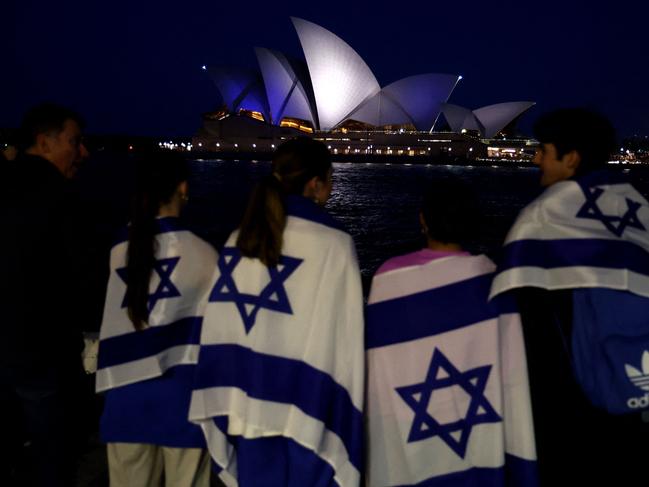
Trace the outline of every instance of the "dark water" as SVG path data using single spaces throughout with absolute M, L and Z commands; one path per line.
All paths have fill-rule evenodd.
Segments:
M 473 252 L 484 252 L 496 260 L 503 240 L 517 213 L 539 193 L 537 169 L 531 168 L 408 165 L 373 163 L 335 163 L 334 168 L 334 188 L 327 210 L 344 224 L 355 240 L 366 292 L 371 277 L 378 266 L 388 258 L 421 248 L 424 243 L 419 230 L 418 213 L 421 196 L 429 181 L 453 177 L 462 180 L 474 190 L 480 205 L 482 220 L 477 236 L 467 249 Z M 116 232 L 128 222 L 128 200 L 133 187 L 133 162 L 129 157 L 97 153 L 80 174 L 80 187 L 83 198 L 83 210 L 89 223 L 91 244 L 88 250 L 93 269 L 90 297 L 85 300 L 94 317 L 92 326 L 99 327 L 108 273 L 108 256 Z M 269 162 L 206 160 L 196 160 L 191 163 L 190 200 L 184 216 L 190 228 L 218 248 L 239 224 L 251 189 L 256 181 L 269 170 Z M 645 197 L 649 196 L 649 169 L 634 166 L 628 174 L 631 180 Z
M 422 248 L 423 242 L 419 228 L 418 213 L 421 197 L 430 180 L 459 179 L 473 189 L 479 203 L 482 223 L 475 239 L 469 246 L 469 251 L 486 253 L 496 260 L 503 240 L 518 211 L 540 193 L 538 169 L 529 167 L 494 167 L 368 163 L 334 163 L 334 191 L 326 209 L 345 226 L 354 238 L 364 279 L 368 279 L 380 264 L 388 258 Z M 258 179 L 269 171 L 269 163 L 264 161 L 192 160 L 191 165 L 190 200 L 184 215 L 190 228 L 217 247 L 222 246 L 228 236 L 239 224 L 251 190 Z M 95 157 L 84 173 L 82 186 L 100 241 L 128 222 L 128 197 L 132 189 L 132 159 L 107 154 L 102 157 Z M 649 168 L 635 166 L 626 171 L 631 181 L 645 197 L 649 196 Z M 611 170 L 623 170 L 618 165 Z
M 363 276 L 366 280 L 383 261 L 390 257 L 418 249 L 423 245 L 418 222 L 418 213 L 421 196 L 428 183 L 433 180 L 442 180 L 452 177 L 460 179 L 475 190 L 481 209 L 483 222 L 475 242 L 471 243 L 471 250 L 493 254 L 499 248 L 508 229 L 519 210 L 538 193 L 538 172 L 532 168 L 509 168 L 407 165 L 372 163 L 335 163 L 334 168 L 334 190 L 327 206 L 328 211 L 344 224 L 355 240 Z M 192 163 L 193 172 L 190 201 L 186 215 L 191 225 L 206 238 L 217 245 L 222 243 L 239 222 L 251 188 L 258 179 L 269 170 L 268 162 L 197 160 Z

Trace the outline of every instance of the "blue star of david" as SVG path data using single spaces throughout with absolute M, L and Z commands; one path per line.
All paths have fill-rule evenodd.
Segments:
M 419 441 L 438 436 L 459 456 L 464 458 L 469 438 L 473 427 L 482 423 L 500 422 L 501 418 L 496 412 L 485 396 L 484 392 L 492 365 L 481 366 L 461 373 L 439 349 L 435 349 L 431 361 L 425 380 L 421 383 L 394 389 L 415 413 L 408 438 L 408 443 Z M 441 424 L 432 416 L 427 411 L 433 391 L 458 385 L 470 396 L 470 403 L 465 417 L 451 423 Z M 459 439 L 453 436 L 453 432 L 459 432 Z
M 285 289 L 284 283 L 304 260 L 285 256 L 281 256 L 278 266 L 268 268 L 270 279 L 269 283 L 265 286 L 259 295 L 240 293 L 233 278 L 233 272 L 242 259 L 241 253 L 235 248 L 224 248 L 218 260 L 220 275 L 211 292 L 209 300 L 213 302 L 234 302 L 241 316 L 247 335 L 254 325 L 259 310 L 263 308 L 270 310 L 288 314 L 292 314 L 292 309 Z
M 576 216 L 578 218 L 592 219 L 601 221 L 609 231 L 618 237 L 622 236 L 627 227 L 630 227 L 646 231 L 645 227 L 638 218 L 637 213 L 642 204 L 625 197 L 627 209 L 623 216 L 611 215 L 604 215 L 597 203 L 598 198 L 604 193 L 604 189 L 596 187 L 590 188 L 582 186 L 586 200 L 584 204 L 580 209 Z
M 158 275 L 160 279 L 158 285 L 153 293 L 149 295 L 147 305 L 149 311 L 153 309 L 155 305 L 159 300 L 181 296 L 181 294 L 171 280 L 171 276 L 181 257 L 173 257 L 156 260 L 154 264 L 153 269 Z M 127 281 L 127 267 L 119 268 L 116 271 L 120 278 L 126 283 Z M 126 294 L 123 299 L 121 307 L 124 308 L 128 305 Z

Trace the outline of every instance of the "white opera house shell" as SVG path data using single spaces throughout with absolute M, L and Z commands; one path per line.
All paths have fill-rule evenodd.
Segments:
M 299 127 L 309 131 L 331 131 L 351 121 L 378 128 L 400 126 L 421 132 L 432 132 L 441 113 L 453 131 L 474 130 L 484 137 L 491 138 L 532 106 L 533 102 L 515 102 L 492 105 L 473 111 L 447 103 L 461 75 L 428 73 L 403 78 L 382 88 L 369 67 L 354 49 L 336 35 L 320 26 L 303 19 L 291 17 L 303 51 L 305 61 L 292 59 L 278 51 L 259 47 L 255 49 L 259 70 L 211 67 L 208 71 L 221 95 L 229 113 L 245 112 L 254 118 L 275 125 Z

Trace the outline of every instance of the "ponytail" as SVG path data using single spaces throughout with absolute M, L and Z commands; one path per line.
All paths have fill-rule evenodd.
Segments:
M 275 267 L 279 262 L 283 240 L 283 233 L 286 223 L 286 212 L 282 186 L 276 176 L 271 174 L 264 177 L 254 189 L 242 221 L 236 244 L 242 255 L 247 257 L 258 258 L 268 267 Z
M 158 210 L 157 205 L 153 205 L 148 194 L 136 194 L 134 201 L 134 206 L 131 224 L 129 228 L 129 243 L 127 253 L 127 282 L 126 299 L 128 316 L 136 330 L 142 330 L 148 320 L 149 311 L 148 306 L 149 286 L 155 260 L 155 218 Z
M 127 283 L 126 298 L 128 316 L 136 330 L 144 329 L 149 317 L 149 296 L 150 282 L 155 262 L 157 225 L 156 220 L 161 205 L 170 202 L 180 184 L 189 178 L 189 166 L 180 154 L 166 153 L 155 153 L 137 161 L 136 172 L 136 189 L 133 199 L 127 256 L 127 266 L 126 279 Z
M 302 195 L 307 182 L 315 176 L 325 181 L 332 166 L 329 152 L 324 144 L 306 137 L 300 137 L 281 144 L 273 155 L 272 174 L 265 176 L 257 185 L 253 191 L 239 230 L 236 245 L 240 252 L 247 257 L 260 259 L 266 266 L 273 267 L 278 264 L 281 256 L 284 230 L 287 222 L 285 196 L 293 194 Z

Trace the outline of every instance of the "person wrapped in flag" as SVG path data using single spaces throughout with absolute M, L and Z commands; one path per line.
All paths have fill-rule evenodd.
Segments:
M 363 302 L 360 276 L 352 237 L 322 209 L 332 190 L 332 166 L 329 152 L 324 144 L 305 137 L 282 143 L 273 156 L 271 173 L 258 184 L 252 195 L 240 228 L 231 235 L 220 255 L 204 319 L 199 358 L 189 418 L 202 426 L 211 455 L 226 485 L 255 486 L 358 486 L 362 470 L 362 421 L 364 370 L 363 327 Z
M 421 229 L 426 238 L 426 247 L 419 251 L 390 259 L 380 267 L 373 278 L 366 316 L 366 350 L 368 373 L 366 402 L 367 446 L 367 484 L 371 486 L 440 485 L 502 485 L 531 486 L 537 483 L 535 446 L 525 353 L 519 316 L 512 301 L 489 305 L 488 294 L 496 265 L 485 255 L 472 255 L 461 249 L 475 228 L 477 210 L 471 192 L 457 181 L 440 181 L 430 186 L 420 212 Z
M 491 292 L 491 297 L 500 297 L 514 291 L 520 305 L 526 341 L 541 479 L 544 485 L 600 483 L 602 472 L 614 472 L 620 485 L 643 475 L 643 451 L 634 447 L 649 439 L 649 429 L 637 412 L 649 406 L 646 386 L 649 370 L 649 204 L 622 173 L 607 170 L 611 153 L 616 149 L 614 128 L 602 115 L 583 109 L 561 109 L 540 117 L 534 128 L 539 144 L 533 161 L 540 168 L 543 193 L 522 210 L 508 234 Z
M 217 253 L 210 245 L 183 227 L 178 216 L 187 199 L 189 167 L 181 155 L 159 153 L 138 161 L 136 188 L 131 223 L 111 252 L 109 282 L 100 336 L 96 390 L 105 394 L 105 404 L 100 423 L 100 436 L 107 444 L 110 481 L 112 487 L 141 485 L 158 486 L 165 479 L 166 485 L 196 487 L 209 485 L 210 463 L 201 429 L 188 421 L 193 366 L 197 361 L 203 309 L 217 260 Z

